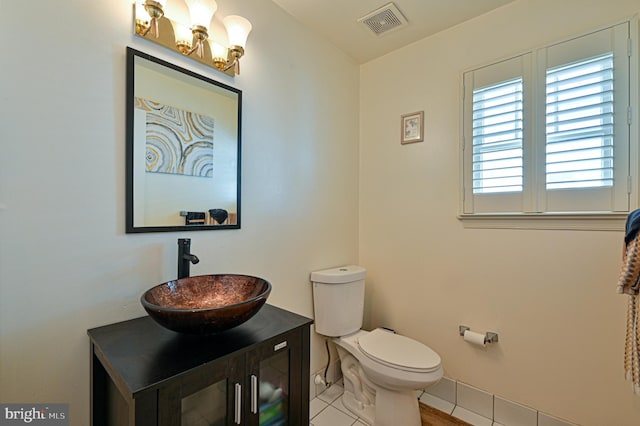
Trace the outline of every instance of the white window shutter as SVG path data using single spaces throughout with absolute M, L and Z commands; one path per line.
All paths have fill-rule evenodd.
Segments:
M 628 183 L 631 174 L 630 159 L 630 124 L 628 119 L 631 89 L 630 70 L 635 68 L 630 59 L 630 22 L 626 22 L 464 73 L 462 180 L 462 213 L 466 215 L 496 213 L 504 217 L 504 213 L 612 213 L 629 211 L 631 194 Z
M 547 70 L 546 82 L 546 190 L 613 186 L 614 147 L 614 132 L 613 53 L 607 54 L 576 63 Z
M 473 90 L 473 113 L 472 166 L 473 170 L 472 185 L 474 194 L 487 193 L 521 192 L 523 188 L 523 82 L 521 77 L 484 88 Z
M 530 173 L 526 169 L 526 164 L 531 154 L 531 148 L 527 144 L 530 130 L 526 129 L 527 115 L 531 113 L 531 54 L 526 54 L 464 74 L 465 97 L 463 117 L 464 129 L 463 178 L 464 194 L 463 213 L 517 212 L 528 210 L 531 197 L 526 185 L 531 181 Z
M 627 191 L 627 177 L 629 173 L 629 125 L 627 119 L 627 112 L 629 104 L 629 58 L 627 51 L 630 24 L 624 23 L 539 50 L 537 56 L 539 77 L 544 83 L 544 100 L 538 115 L 545 118 L 537 126 L 544 140 L 536 145 L 541 160 L 538 173 L 541 177 L 537 184 L 537 210 L 541 212 L 604 212 L 629 211 L 629 195 Z

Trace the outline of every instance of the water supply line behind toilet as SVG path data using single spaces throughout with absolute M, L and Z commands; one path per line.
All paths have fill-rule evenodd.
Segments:
M 328 358 L 326 366 L 324 370 L 324 375 L 317 374 L 314 378 L 314 385 L 323 385 L 325 388 L 330 386 L 333 382 L 328 381 L 327 376 L 331 360 L 331 355 L 329 345 L 329 340 L 325 337 L 325 345 L 327 353 Z

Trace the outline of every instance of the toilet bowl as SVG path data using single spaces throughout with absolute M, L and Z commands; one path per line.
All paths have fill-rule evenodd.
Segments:
M 351 265 L 311 273 L 313 288 L 315 323 L 316 332 L 329 338 L 335 344 L 339 354 L 344 382 L 343 402 L 347 409 L 373 426 L 421 426 L 420 415 L 416 391 L 437 383 L 444 376 L 439 355 L 421 342 L 380 328 L 368 332 L 361 329 L 362 325 L 364 302 L 364 279 L 367 271 L 358 266 Z
M 370 424 L 377 426 L 401 425 L 406 426 L 421 426 L 418 402 L 415 391 L 426 388 L 438 382 L 444 376 L 440 358 L 437 353 L 421 343 L 407 337 L 382 329 L 376 329 L 371 332 L 360 330 L 350 335 L 331 339 L 338 349 L 344 381 L 343 405 Z

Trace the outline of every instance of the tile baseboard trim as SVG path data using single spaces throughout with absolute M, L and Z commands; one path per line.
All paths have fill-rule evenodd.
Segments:
M 499 396 L 475 387 L 469 384 L 449 378 L 443 377 L 439 383 L 424 390 L 429 395 L 451 404 L 454 408 L 459 407 L 489 419 L 497 424 L 513 424 L 514 420 L 519 424 L 529 426 L 576 426 L 578 425 L 516 402 L 508 400 Z M 342 378 L 342 373 L 339 359 L 330 364 L 327 373 L 328 386 L 314 384 L 316 375 L 324 376 L 324 368 L 312 373 L 309 380 L 310 386 L 310 400 L 315 398 L 329 388 L 331 384 L 339 382 Z M 461 400 L 459 396 L 459 390 L 463 390 Z M 431 406 L 426 400 L 424 402 Z
M 528 426 L 576 426 L 576 424 L 555 417 L 540 411 L 506 399 L 463 382 L 443 377 L 439 383 L 424 390 L 429 395 L 451 404 L 455 407 L 459 407 L 481 416 L 497 424 L 516 424 Z

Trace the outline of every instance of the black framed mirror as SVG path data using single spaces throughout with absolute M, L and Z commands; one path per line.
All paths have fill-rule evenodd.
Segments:
M 127 52 L 126 113 L 126 233 L 231 229 L 240 229 L 241 111 L 243 94 L 240 90 L 128 47 Z

